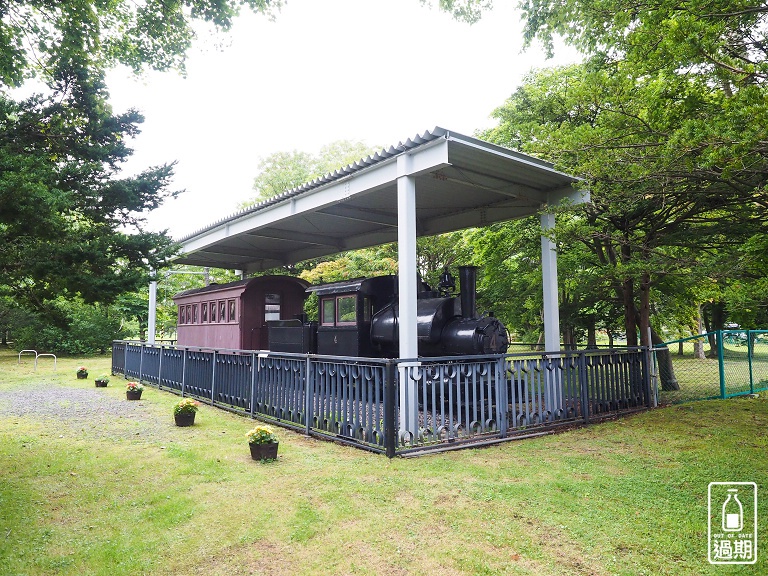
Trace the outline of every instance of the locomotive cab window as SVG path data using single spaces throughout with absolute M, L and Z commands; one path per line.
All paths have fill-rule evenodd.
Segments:
M 335 300 L 332 298 L 328 298 L 321 301 L 321 324 L 324 326 L 333 326 L 335 322 Z
M 357 299 L 357 295 L 349 295 L 335 297 L 325 298 L 321 300 L 321 326 L 344 326 L 355 325 L 357 322 L 357 308 L 356 303 Z
M 336 325 L 352 325 L 356 323 L 356 304 L 357 296 L 341 296 L 336 299 Z

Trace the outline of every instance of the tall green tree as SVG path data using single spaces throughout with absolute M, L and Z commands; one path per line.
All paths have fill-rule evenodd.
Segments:
M 761 233 L 764 226 L 764 195 L 766 158 L 758 155 L 743 163 L 741 145 L 751 141 L 759 148 L 758 130 L 747 122 L 742 110 L 730 110 L 732 100 L 717 89 L 691 78 L 642 78 L 622 72 L 622 66 L 585 66 L 546 70 L 530 76 L 519 90 L 495 114 L 501 124 L 486 137 L 552 159 L 560 168 L 585 176 L 592 193 L 592 203 L 585 208 L 584 228 L 571 230 L 588 245 L 611 276 L 625 306 L 625 320 L 630 341 L 639 321 L 642 338 L 650 324 L 650 289 L 667 274 L 692 271 L 691 279 L 708 271 L 695 264 L 706 251 L 718 250 L 723 257 L 753 235 Z M 762 94 L 761 106 L 754 113 L 768 114 L 768 102 Z M 718 273 L 715 259 L 702 260 L 713 264 L 709 272 Z M 716 156 L 721 164 L 712 167 L 710 160 Z M 740 126 L 741 140 L 735 138 Z
M 81 295 L 86 302 L 112 302 L 117 295 L 147 282 L 149 267 L 161 267 L 172 252 L 172 241 L 165 235 L 142 231 L 143 212 L 154 208 L 172 193 L 167 189 L 173 168 L 167 165 L 149 169 L 134 177 L 119 178 L 120 165 L 131 154 L 125 140 L 136 132 L 140 116 L 135 112 L 114 116 L 99 93 L 104 88 L 97 84 L 85 86 L 57 98 L 34 97 L 19 103 L 0 95 L 0 230 L 0 289 L 14 297 L 17 302 L 39 311 L 45 310 L 46 301 L 61 295 Z
M 280 0 L 147 0 L 142 2 L 87 0 L 22 0 L 14 2 L 0 1 L 0 233 L 0 293 L 63 326 L 70 322 L 55 300 L 62 297 L 107 304 L 147 283 L 149 270 L 163 267 L 174 249 L 168 235 L 145 232 L 143 214 L 174 194 L 168 189 L 173 172 L 173 164 L 149 168 L 137 176 L 123 177 L 120 167 L 132 153 L 126 142 L 138 133 L 143 117 L 136 111 L 113 115 L 103 80 L 106 69 L 120 62 L 138 72 L 147 68 L 183 70 L 185 54 L 194 36 L 194 20 L 202 20 L 226 31 L 242 6 L 271 16 L 280 6 Z M 34 77 L 46 84 L 45 94 L 17 101 L 11 89 Z
M 239 207 L 244 209 L 270 199 L 323 176 L 330 174 L 378 151 L 380 147 L 371 147 L 361 142 L 340 140 L 322 147 L 318 155 L 296 150 L 290 152 L 279 151 L 259 160 L 259 173 L 254 179 L 253 188 L 256 193 L 255 197 L 241 203 Z
M 38 76 L 51 83 L 76 80 L 78 74 L 106 69 L 117 63 L 123 64 L 138 72 L 148 68 L 159 70 L 174 69 L 183 70 L 185 54 L 194 39 L 194 21 L 199 20 L 209 22 L 220 29 L 228 30 L 243 5 L 272 17 L 282 4 L 281 0 L 146 0 L 139 2 L 128 0 L 27 0 L 9 1 L 5 0 L 0 3 L 0 81 L 7 86 L 19 86 L 29 77 Z

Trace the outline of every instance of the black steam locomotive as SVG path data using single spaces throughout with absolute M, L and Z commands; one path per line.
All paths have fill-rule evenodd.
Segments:
M 314 353 L 341 356 L 372 357 L 398 357 L 398 301 L 396 276 L 380 276 L 309 287 L 307 291 L 317 294 L 319 306 L 318 322 L 307 322 L 302 319 L 269 322 L 269 350 L 277 352 Z M 420 281 L 417 293 L 417 331 L 419 356 L 431 357 L 457 355 L 477 355 L 505 353 L 509 344 L 506 327 L 494 316 L 478 316 L 476 309 L 476 267 L 465 266 L 459 268 L 461 294 L 454 297 L 455 281 L 447 271 L 443 273 L 437 291 Z

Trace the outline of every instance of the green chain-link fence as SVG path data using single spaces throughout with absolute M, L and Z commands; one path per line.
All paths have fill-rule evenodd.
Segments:
M 668 342 L 655 347 L 658 377 L 659 402 L 663 404 L 710 398 L 725 398 L 768 390 L 768 330 L 725 330 Z

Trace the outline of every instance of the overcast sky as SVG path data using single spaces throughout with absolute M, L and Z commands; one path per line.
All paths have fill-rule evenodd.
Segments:
M 178 239 L 235 212 L 238 203 L 250 197 L 259 159 L 278 151 L 298 150 L 315 153 L 324 145 L 343 138 L 374 146 L 387 147 L 437 126 L 468 135 L 494 124 L 489 115 L 510 96 L 530 68 L 552 65 L 537 47 L 522 53 L 521 22 L 513 0 L 497 1 L 494 10 L 473 26 L 455 21 L 445 14 L 422 6 L 418 0 L 290 0 L 274 22 L 244 11 L 229 34 L 212 36 L 204 32 L 189 53 L 186 79 L 174 72 L 148 74 L 140 79 L 118 69 L 108 76 L 112 104 L 117 113 L 134 106 L 146 116 L 141 135 L 133 141 L 135 155 L 126 168 L 129 172 L 176 160 L 175 188 L 187 191 L 149 216 L 151 230 L 167 229 Z M 573 54 L 559 49 L 557 63 L 575 59 Z

